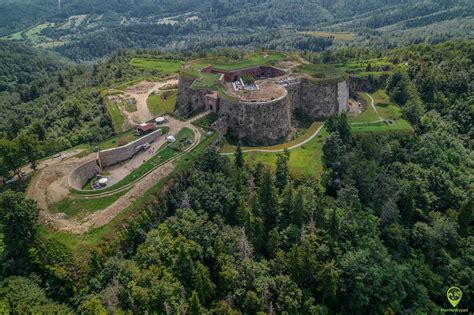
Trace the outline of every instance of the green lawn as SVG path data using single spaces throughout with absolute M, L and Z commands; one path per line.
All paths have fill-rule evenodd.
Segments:
M 359 124 L 355 125 L 355 124 L 351 125 L 351 129 L 354 134 L 367 132 L 380 133 L 399 132 L 406 133 L 410 133 L 414 131 L 412 127 L 406 120 L 400 119 L 393 122 L 393 124 L 388 124 L 384 122 L 370 123 Z
M 115 102 L 113 102 L 105 98 L 106 107 L 110 117 L 111 117 L 113 127 L 114 131 L 118 133 L 122 131 L 123 129 L 124 120 L 125 120 L 122 113 Z
M 176 95 L 177 97 L 176 91 L 161 91 L 156 93 L 149 96 L 147 100 L 147 104 L 150 111 L 154 116 L 158 116 L 162 115 L 166 113 L 171 113 L 174 111 L 176 104 Z
M 348 75 L 344 71 L 340 69 L 330 65 L 318 64 L 309 64 L 307 65 L 301 65 L 295 68 L 294 71 L 296 73 L 300 73 L 310 75 L 311 79 L 317 82 L 325 81 L 329 80 L 330 81 L 337 81 L 343 79 Z
M 83 218 L 89 214 L 104 209 L 113 203 L 119 198 L 123 196 L 129 190 L 126 190 L 112 195 L 103 197 L 85 199 L 87 198 L 66 198 L 56 203 L 49 205 L 49 211 L 52 213 L 64 213 L 66 218 L 74 218 L 79 219 Z
M 143 58 L 139 57 L 137 58 L 133 58 L 130 62 L 131 65 L 140 68 L 155 70 L 166 73 L 171 74 L 178 73 L 181 67 L 184 62 L 180 60 L 167 60 L 163 59 Z
M 99 149 L 104 150 L 117 147 L 121 144 L 124 145 L 135 140 L 140 139 L 138 138 L 140 137 L 135 134 L 134 130 L 130 129 L 131 130 L 126 131 L 111 138 L 103 142 L 98 145 Z
M 371 105 L 371 101 L 369 97 L 368 97 L 366 93 L 359 93 L 359 95 L 364 101 L 365 106 L 365 110 L 360 114 L 356 116 L 351 116 L 349 120 L 352 123 L 366 123 L 373 122 L 379 120 L 379 118 Z
M 293 140 L 284 143 L 271 146 L 250 147 L 242 146 L 241 149 L 244 150 L 258 149 L 265 150 L 282 150 L 291 147 L 300 143 L 304 141 L 310 137 L 323 123 L 321 122 L 314 122 L 305 133 L 301 136 Z M 235 152 L 237 147 L 229 144 L 225 144 L 220 151 L 222 153 L 230 153 Z
M 248 56 L 245 60 L 239 61 L 226 60 L 226 59 L 209 60 L 209 63 L 213 65 L 213 68 L 217 70 L 230 71 L 246 68 L 260 66 L 268 66 L 275 65 L 277 62 L 282 61 L 287 59 L 287 56 L 285 54 L 277 52 L 272 52 L 270 53 L 255 53 Z
M 135 103 L 129 103 L 125 101 L 124 104 L 123 102 L 126 111 L 130 113 L 131 112 L 136 112 L 137 110 L 137 104 Z
M 307 143 L 300 147 L 290 150 L 289 168 L 292 176 L 299 178 L 306 176 L 319 178 L 322 172 L 322 146 L 327 135 L 327 131 L 323 128 L 317 136 Z M 274 168 L 279 153 L 248 152 L 250 153 L 244 153 L 246 161 L 252 163 L 262 162 L 265 165 L 269 167 Z

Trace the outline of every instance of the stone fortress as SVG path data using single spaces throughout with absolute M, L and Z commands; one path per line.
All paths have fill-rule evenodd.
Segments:
M 305 115 L 310 120 L 322 120 L 334 114 L 346 110 L 349 97 L 349 90 L 346 77 L 341 73 L 332 71 L 331 75 L 320 73 L 310 65 L 303 65 L 303 69 L 288 60 L 281 60 L 271 65 L 254 65 L 240 68 L 238 64 L 233 67 L 214 66 L 209 59 L 209 64 L 203 67 L 195 67 L 194 72 L 187 70 L 193 66 L 193 62 L 184 66 L 179 78 L 176 114 L 184 116 L 200 110 L 210 110 L 218 113 L 218 119 L 213 125 L 221 134 L 225 134 L 231 139 L 246 145 L 269 145 L 284 142 L 291 130 L 295 112 Z M 202 65 L 208 61 L 201 61 Z M 211 84 L 202 84 L 205 81 Z M 215 82 L 210 79 L 214 78 Z

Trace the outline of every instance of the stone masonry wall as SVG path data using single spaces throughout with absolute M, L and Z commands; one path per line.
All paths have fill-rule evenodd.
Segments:
M 282 97 L 273 101 L 264 103 L 254 102 L 233 102 L 229 100 L 221 98 L 219 108 L 219 116 L 227 121 L 227 133 L 230 138 L 248 145 L 271 145 L 282 141 L 289 133 L 291 129 L 291 115 L 290 104 L 286 94 Z
M 177 95 L 176 108 L 175 113 L 179 116 L 186 116 L 193 112 L 205 108 L 205 95 L 211 92 L 211 90 L 205 89 L 192 89 L 191 86 L 196 79 L 182 75 L 179 78 Z
M 312 119 L 318 120 L 326 118 L 346 108 L 348 99 L 348 90 L 346 80 L 336 84 L 332 82 L 315 84 L 310 80 L 302 77 L 300 85 L 299 98 L 297 94 L 292 96 L 295 108 L 299 108 L 302 112 Z
M 132 142 L 124 146 L 119 147 L 101 151 L 99 153 L 99 157 L 103 168 L 107 167 L 126 160 L 131 158 L 142 149 L 139 147 L 146 143 L 150 143 L 156 140 L 160 136 L 162 135 L 162 131 L 163 130 L 159 129 L 155 131 L 144 136 L 139 139 Z
M 82 189 L 87 182 L 93 177 L 100 172 L 100 168 L 96 159 L 94 159 L 77 167 L 69 176 L 69 185 L 77 189 Z
M 339 113 L 343 111 L 347 110 L 347 108 L 349 97 L 349 88 L 347 82 L 348 81 L 342 81 L 337 83 L 337 91 L 338 111 Z

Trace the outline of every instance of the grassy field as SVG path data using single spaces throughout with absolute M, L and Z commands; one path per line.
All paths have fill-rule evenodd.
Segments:
M 329 65 L 317 64 L 312 64 L 308 65 L 301 65 L 295 68 L 294 71 L 296 73 L 300 73 L 309 75 L 313 80 L 319 82 L 319 81 L 334 80 L 339 80 L 346 77 L 346 73 L 342 70 L 338 68 Z
M 162 91 L 156 93 L 149 96 L 147 100 L 147 104 L 150 111 L 154 116 L 158 116 L 162 115 L 166 113 L 170 113 L 174 111 L 176 103 L 176 91 Z
M 251 147 L 242 146 L 241 149 L 245 151 L 246 150 L 256 149 L 267 150 L 282 150 L 291 147 L 300 143 L 304 141 L 310 137 L 319 127 L 324 124 L 321 122 L 314 122 L 305 133 L 301 136 L 293 140 L 284 143 L 271 146 Z M 225 144 L 220 151 L 222 153 L 234 153 L 237 147 L 229 144 Z
M 287 56 L 282 53 L 254 53 L 246 58 L 245 60 L 239 61 L 234 61 L 222 59 L 213 60 L 209 60 L 209 64 L 212 64 L 214 69 L 218 70 L 229 71 L 258 66 L 268 66 L 273 65 L 280 61 L 286 60 Z
M 131 112 L 136 112 L 137 110 L 137 104 L 135 103 L 129 103 L 125 101 L 124 103 L 123 101 L 123 105 L 126 111 L 130 113 Z
M 162 59 L 144 58 L 138 57 L 136 58 L 132 58 L 130 62 L 131 65 L 140 68 L 155 70 L 168 74 L 178 73 L 180 69 L 184 62 L 180 60 L 168 60 Z
M 117 147 L 121 144 L 124 145 L 128 143 L 138 139 L 140 137 L 135 134 L 134 130 L 129 130 L 125 132 L 124 132 L 113 137 L 99 144 L 98 146 L 100 150 L 104 150 Z
M 98 198 L 92 198 L 88 199 L 84 198 L 66 198 L 60 201 L 49 206 L 49 211 L 52 213 L 64 213 L 66 218 L 70 218 L 81 219 L 90 214 L 104 209 L 109 206 L 113 203 L 119 198 L 123 196 L 129 190 L 126 190 L 112 195 Z
M 123 126 L 125 118 L 124 118 L 122 113 L 115 102 L 113 102 L 105 98 L 105 102 L 107 110 L 111 119 L 114 131 L 117 133 L 119 133 L 123 131 Z
M 309 32 L 304 32 L 304 34 L 305 34 L 317 37 L 333 37 L 337 41 L 345 41 L 350 40 L 354 38 L 356 34 L 355 33 L 343 32 L 337 32 L 317 31 L 311 31 Z
M 291 175 L 297 178 L 308 176 L 319 178 L 322 172 L 322 146 L 327 135 L 327 131 L 323 128 L 316 137 L 307 143 L 300 147 L 290 150 L 289 167 Z M 248 152 L 244 154 L 246 161 L 252 163 L 256 163 L 261 162 L 265 165 L 273 169 L 275 166 L 277 158 L 279 153 Z

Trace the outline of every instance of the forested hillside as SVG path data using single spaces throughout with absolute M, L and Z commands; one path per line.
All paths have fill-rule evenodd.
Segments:
M 220 156 L 214 146 L 168 182 L 165 190 L 143 207 L 143 213 L 117 233 L 118 237 L 99 248 L 79 248 L 79 255 L 74 256 L 65 246 L 51 239 L 38 236 L 38 208 L 20 193 L 5 192 L 0 197 L 0 205 L 5 247 L 2 254 L 1 271 L 0 310 L 14 313 L 47 312 L 92 314 L 129 312 L 133 313 L 184 314 L 372 314 L 437 314 L 441 308 L 450 308 L 445 291 L 453 285 L 462 288 L 463 299 L 457 307 L 473 310 L 474 266 L 473 176 L 474 68 L 474 43 L 470 41 L 454 41 L 433 46 L 419 45 L 382 51 L 354 48 L 303 54 L 310 61 L 339 64 L 385 58 L 395 66 L 382 86 L 393 102 L 400 106 L 404 117 L 413 125 L 414 133 L 353 133 L 345 113 L 331 117 L 324 125 L 329 134 L 322 146 L 324 171 L 321 178 L 291 178 L 288 167 L 289 152 L 280 153 L 273 170 L 262 165 L 249 163 L 239 149 L 231 158 Z M 81 84 L 86 78 L 98 86 L 119 81 L 122 76 L 133 77 L 134 71 L 125 64 L 130 55 L 122 50 L 108 61 L 93 69 L 71 68 L 74 86 L 89 89 L 89 83 Z M 50 90 L 61 89 L 58 73 Z M 68 82 L 65 89 L 76 91 Z M 376 81 L 370 73 L 365 80 Z
M 40 0 L 25 0 L 17 1 L 1 0 L 0 5 L 0 27 L 0 36 L 54 49 L 75 60 L 93 60 L 114 52 L 118 48 L 159 47 L 169 49 L 199 50 L 229 46 L 254 47 L 264 47 L 273 49 L 321 51 L 331 46 L 342 44 L 383 48 L 390 48 L 408 44 L 426 42 L 435 43 L 454 38 L 472 38 L 474 34 L 473 14 L 474 10 L 472 2 L 467 0 L 455 1 L 430 0 L 421 2 L 410 0 L 399 2 L 375 0 L 368 1 L 280 0 L 249 1 L 217 0 L 194 1 L 188 0 L 175 1 L 161 0 L 120 1 L 116 0 L 98 1 L 63 0 L 54 5 L 47 1 L 44 9 L 40 10 L 27 19 L 18 19 L 18 14 L 9 14 L 23 3 L 27 16 L 30 9 L 40 4 Z M 341 31 L 346 34 L 343 41 L 338 36 Z M 43 13 L 43 18 L 38 17 L 38 12 Z

